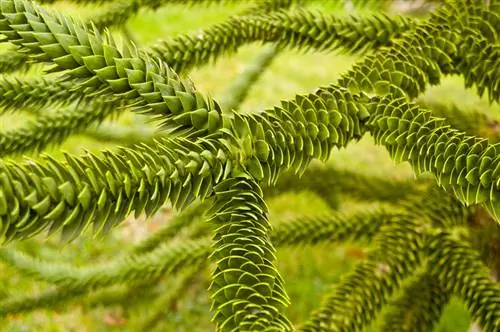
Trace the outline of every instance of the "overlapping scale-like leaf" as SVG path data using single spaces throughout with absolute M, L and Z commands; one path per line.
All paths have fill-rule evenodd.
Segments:
M 233 178 L 221 182 L 214 188 L 215 198 L 212 221 L 216 226 L 212 258 L 217 262 L 210 287 L 212 303 L 213 318 L 219 331 L 291 331 L 292 327 L 290 322 L 283 316 L 283 312 L 290 302 L 284 288 L 284 282 L 275 266 L 275 250 L 269 239 L 270 224 L 267 219 L 267 208 L 262 198 L 261 190 L 253 180 L 242 178 Z
M 467 77 L 466 87 L 476 83 L 481 91 L 490 86 L 490 97 L 496 94 L 495 85 L 497 80 L 494 76 L 496 68 L 490 66 L 486 70 L 477 57 L 479 52 L 478 48 L 469 49 L 470 44 L 479 43 L 480 39 L 470 37 L 482 31 L 492 43 L 491 38 L 495 38 L 498 33 L 498 12 L 493 10 L 484 10 L 478 2 L 470 2 L 464 1 L 452 2 L 447 3 L 431 15 L 429 19 L 407 33 L 393 45 L 367 57 L 339 80 L 339 85 L 346 87 L 355 92 L 362 91 L 381 95 L 392 94 L 396 96 L 406 96 L 414 98 L 424 91 L 427 84 L 435 85 L 439 83 L 442 75 L 457 74 L 462 74 Z M 488 58 L 488 63 L 496 63 L 495 46 L 482 44 L 482 46 L 493 49 L 493 54 L 480 56 Z M 476 66 L 467 66 L 467 59 L 472 59 Z M 470 69 L 474 72 L 469 74 Z
M 474 250 L 462 239 L 452 232 L 441 231 L 436 233 L 431 237 L 430 242 L 426 251 L 429 256 L 429 265 L 430 271 L 442 287 L 461 297 L 465 302 L 473 319 L 479 324 L 483 331 L 493 332 L 500 330 L 500 288 L 497 282 L 493 280 L 491 273 L 487 267 L 482 263 L 479 254 Z
M 462 132 L 452 129 L 444 123 L 444 119 L 433 117 L 429 111 L 422 110 L 414 104 L 406 102 L 405 98 L 395 99 L 386 96 L 380 101 L 367 125 L 376 142 L 386 146 L 392 158 L 397 161 L 408 161 L 416 173 L 431 172 L 436 178 L 439 184 L 448 190 L 452 191 L 459 200 L 466 204 L 483 203 L 495 218 L 499 221 L 500 206 L 498 198 L 500 194 L 498 184 L 500 173 L 500 157 L 498 144 L 489 145 L 487 140 L 466 135 Z
M 7 36 L 7 40 L 25 48 L 35 60 L 54 62 L 59 70 L 66 70 L 65 74 L 73 78 L 78 78 L 82 80 L 78 88 L 112 92 L 123 99 L 137 101 L 136 111 L 162 117 L 165 127 L 173 132 L 199 136 L 211 133 L 222 126 L 221 112 L 217 104 L 212 100 L 204 98 L 190 83 L 180 81 L 175 72 L 162 64 L 156 62 L 145 55 L 139 56 L 136 50 L 127 45 L 121 50 L 117 48 L 110 34 L 101 35 L 96 31 L 91 30 L 67 17 L 51 15 L 33 3 L 22 0 L 5 0 L 0 3 L 0 32 Z
M 303 49 L 332 50 L 339 50 L 345 53 L 357 53 L 378 48 L 383 45 L 389 45 L 392 38 L 398 37 L 401 33 L 410 29 L 414 26 L 414 21 L 401 17 L 391 17 L 377 15 L 372 17 L 354 18 L 339 18 L 334 15 L 327 15 L 316 11 L 300 10 L 234 17 L 225 22 L 215 25 L 196 34 L 184 35 L 160 42 L 147 51 L 153 56 L 157 57 L 166 63 L 177 72 L 184 72 L 195 66 L 199 66 L 215 60 L 221 56 L 235 52 L 243 45 L 254 42 L 278 43 L 282 47 L 289 47 Z
M 460 50 L 463 55 L 457 67 L 460 73 L 462 73 L 465 79 L 465 87 L 477 86 L 478 93 L 481 97 L 485 91 L 488 91 L 490 102 L 498 102 L 500 97 L 500 48 L 499 39 L 497 36 L 494 42 L 489 41 L 485 38 L 481 36 L 474 30 L 467 36 L 462 44 Z M 497 21 L 497 26 L 500 26 L 500 16 Z M 496 33 L 500 34 L 500 30 Z
M 467 0 L 451 2 L 449 2 L 443 11 L 433 16 L 431 20 L 439 24 L 447 23 L 453 26 L 453 28 L 460 30 L 461 36 L 461 42 L 458 46 L 459 55 L 457 59 L 457 72 L 465 77 L 465 87 L 476 86 L 479 94 L 481 95 L 486 91 L 488 91 L 490 101 L 498 101 L 499 95 L 498 70 L 499 53 L 498 48 L 498 37 L 500 33 L 500 8 L 497 2 L 493 0 L 487 7 L 479 1 Z
M 183 140 L 162 140 L 154 144 L 135 146 L 134 149 L 123 148 L 116 152 L 105 152 L 101 158 L 91 154 L 79 159 L 67 154 L 65 165 L 50 158 L 44 163 L 29 162 L 22 164 L 7 163 L 3 162 L 0 166 L 0 212 L 1 238 L 8 240 L 27 238 L 47 229 L 51 233 L 62 229 L 63 238 L 74 238 L 85 228 L 92 225 L 96 233 L 106 232 L 134 210 L 137 215 L 143 211 L 150 215 L 168 200 L 179 209 L 197 197 L 205 197 L 212 191 L 212 185 L 230 174 L 231 165 L 226 163 L 228 156 L 223 144 L 214 145 L 212 141 L 196 144 Z
M 73 91 L 72 88 L 76 82 L 68 81 L 62 82 L 56 79 L 47 79 L 38 77 L 32 78 L 8 78 L 4 77 L 0 79 L 0 103 L 1 107 L 0 114 L 16 109 L 28 107 L 31 108 L 41 108 L 48 105 L 67 105 L 73 102 L 85 99 L 89 100 L 92 98 L 86 98 L 84 91 Z
M 389 311 L 384 315 L 381 330 L 386 331 L 416 332 L 423 331 L 433 331 L 451 297 L 452 293 L 438 282 L 435 277 L 427 273 L 421 273 L 418 277 L 405 287 L 403 289 L 402 295 L 389 305 Z
M 281 105 L 260 113 L 244 115 L 234 114 L 232 134 L 240 145 L 240 154 L 245 160 L 243 164 L 247 171 L 257 179 L 273 183 L 281 171 L 292 169 L 302 173 L 313 159 L 327 160 L 333 147 L 342 148 L 352 141 L 361 138 L 365 131 L 364 123 L 369 116 L 369 110 L 372 106 L 366 96 L 350 94 L 347 90 L 332 85 L 319 89 L 314 93 L 303 95 L 297 95 L 293 100 L 282 101 Z
M 376 245 L 372 252 L 368 255 L 367 260 L 357 266 L 353 272 L 334 287 L 333 292 L 325 300 L 323 305 L 314 313 L 309 321 L 300 330 L 313 332 L 334 331 L 356 331 L 361 329 L 372 321 L 377 313 L 388 300 L 391 295 L 399 286 L 402 280 L 411 275 L 421 262 L 422 251 L 425 241 L 425 228 L 423 224 L 410 218 L 403 216 L 399 217 L 393 217 L 391 222 L 384 225 L 376 238 Z
M 442 72 L 451 72 L 453 63 L 450 53 L 456 52 L 456 44 L 459 37 L 459 32 L 450 28 L 427 23 L 418 26 L 406 35 L 391 47 L 381 50 L 375 54 L 367 56 L 362 62 L 355 64 L 351 70 L 339 80 L 338 84 L 348 88 L 354 92 L 363 91 L 367 93 L 374 93 L 380 95 L 392 94 L 396 96 L 407 96 L 414 98 L 424 91 L 428 84 L 434 85 L 440 82 Z M 443 42 L 443 46 L 436 44 L 438 40 Z M 449 53 L 442 51 L 445 46 Z

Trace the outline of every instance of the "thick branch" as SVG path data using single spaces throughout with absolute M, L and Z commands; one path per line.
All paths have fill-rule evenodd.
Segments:
M 154 144 L 135 146 L 134 149 L 122 148 L 117 152 L 107 152 L 100 158 L 90 154 L 82 158 L 76 158 L 70 155 L 66 156 L 66 165 L 47 158 L 46 163 L 29 163 L 17 165 L 12 163 L 0 165 L 0 217 L 1 233 L 6 240 L 17 240 L 30 237 L 48 228 L 50 234 L 62 229 L 63 237 L 69 239 L 78 236 L 83 229 L 91 225 L 96 233 L 106 232 L 135 210 L 136 216 L 144 210 L 149 216 L 168 200 L 179 209 L 197 197 L 204 198 L 211 192 L 213 184 L 228 176 L 231 170 L 231 165 L 226 164 L 228 153 L 224 145 L 215 140 L 206 140 L 199 145 L 183 140 L 162 140 Z M 210 172 L 217 169 L 221 172 Z

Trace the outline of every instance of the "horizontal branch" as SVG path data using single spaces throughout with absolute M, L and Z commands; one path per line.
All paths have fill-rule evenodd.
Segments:
M 85 105 L 75 105 L 69 109 L 65 109 L 46 114 L 40 114 L 27 125 L 5 132 L 0 132 L 0 157 L 15 155 L 20 155 L 30 152 L 39 152 L 49 146 L 59 144 L 66 140 L 69 136 L 83 132 L 90 126 L 101 123 L 104 119 L 118 113 L 124 106 L 112 101 L 108 102 L 95 102 Z
M 109 3 L 109 5 L 98 14 L 92 16 L 89 24 L 94 24 L 100 31 L 110 27 L 124 24 L 142 8 L 147 8 L 155 10 L 169 4 L 170 0 L 115 0 Z M 298 0 L 258 0 L 254 5 L 247 9 L 239 15 L 247 15 L 261 13 L 266 13 L 288 7 Z M 210 3 L 210 1 L 196 1 L 178 1 L 185 6 L 191 4 Z M 218 0 L 218 2 L 231 2 L 226 0 L 227 1 Z M 238 1 L 232 0 L 233 3 Z
M 338 212 L 330 215 L 325 214 L 320 216 L 298 218 L 292 221 L 280 223 L 274 226 L 275 230 L 271 232 L 272 243 L 281 247 L 292 247 L 314 245 L 322 243 L 358 241 L 364 239 L 372 239 L 380 230 L 385 225 L 392 222 L 398 216 L 396 207 L 392 212 L 377 208 L 378 209 L 370 209 L 347 214 Z
M 180 139 L 165 139 L 150 145 L 137 145 L 134 149 L 122 148 L 115 152 L 104 152 L 101 159 L 90 153 L 80 159 L 67 154 L 65 165 L 47 157 L 45 163 L 32 162 L 23 164 L 0 163 L 0 221 L 2 238 L 7 241 L 27 238 L 47 229 L 51 234 L 62 229 L 63 238 L 71 239 L 77 236 L 86 228 L 92 225 L 95 233 L 105 233 L 133 211 L 137 215 L 143 211 L 149 216 L 168 200 L 177 208 L 182 207 L 197 197 L 204 198 L 211 192 L 213 184 L 228 176 L 231 171 L 231 164 L 226 164 L 229 153 L 223 142 L 215 140 L 206 140 L 199 144 Z
M 217 59 L 222 56 L 236 52 L 241 46 L 254 42 L 277 43 L 279 47 L 297 48 L 302 50 L 313 49 L 327 51 L 337 50 L 344 53 L 360 53 L 378 48 L 384 45 L 390 45 L 392 39 L 416 26 L 413 21 L 405 17 L 389 17 L 381 14 L 365 17 L 359 17 L 340 18 L 332 14 L 328 15 L 317 11 L 305 10 L 296 10 L 292 11 L 282 11 L 257 15 L 234 17 L 225 22 L 213 26 L 194 34 L 183 35 L 167 40 L 159 42 L 145 52 L 160 59 L 178 72 L 184 72 Z
M 131 255 L 103 264 L 82 268 L 76 268 L 70 265 L 42 261 L 38 261 L 21 252 L 5 249 L 0 250 L 1 259 L 5 262 L 12 264 L 22 273 L 56 284 L 66 291 L 74 291 L 111 286 L 111 285 L 126 284 L 143 280 L 150 280 L 155 279 L 159 276 L 173 274 L 189 266 L 193 266 L 206 262 L 210 251 L 211 239 L 175 241 L 169 244 L 160 246 L 154 250 L 140 255 Z
M 74 102 L 89 99 L 83 91 L 72 91 L 76 81 L 62 81 L 56 78 L 50 79 L 37 77 L 31 78 L 12 78 L 2 77 L 0 80 L 0 94 L 2 98 L 0 100 L 0 115 L 16 109 L 25 108 L 35 108 L 39 109 L 50 105 L 57 106 L 68 105 Z
M 354 170 L 340 168 L 336 165 L 329 164 L 323 165 L 314 163 L 307 168 L 303 174 L 299 177 L 293 172 L 289 171 L 280 176 L 277 182 L 271 186 L 263 188 L 266 197 L 271 194 L 274 195 L 289 191 L 300 191 L 307 190 L 316 194 L 333 207 L 337 205 L 338 195 L 351 197 L 357 200 L 374 201 L 380 201 L 394 203 L 398 203 L 420 193 L 427 185 L 429 181 L 425 178 L 396 180 L 364 173 Z
M 0 250 L 0 258 L 6 263 L 15 267 L 20 272 L 36 279 L 55 284 L 66 289 L 75 289 L 108 286 L 117 283 L 127 283 L 140 280 L 145 281 L 161 274 L 167 264 L 160 257 L 174 257 L 179 254 L 189 262 L 190 248 L 196 248 L 196 257 L 203 254 L 205 260 L 212 251 L 211 246 L 212 242 L 205 239 L 175 241 L 169 245 L 157 245 L 151 250 L 138 250 L 127 255 L 99 265 L 94 264 L 87 267 L 75 267 L 70 264 L 57 263 L 36 259 L 16 250 L 7 247 Z M 335 213 L 330 216 L 308 218 L 304 217 L 293 221 L 278 223 L 270 233 L 270 240 L 276 247 L 286 247 L 294 244 L 303 245 L 316 245 L 322 243 L 339 243 L 344 241 L 365 239 L 372 236 L 383 225 L 391 222 L 397 216 L 381 209 L 373 209 L 350 214 Z M 140 268 L 128 266 L 134 261 L 143 262 L 139 263 L 147 274 L 134 273 Z M 347 231 L 349 229 L 356 230 L 352 234 Z M 318 227 L 310 228 L 311 223 Z M 119 279 L 117 275 L 124 275 Z M 180 254 L 184 249 L 185 253 Z M 293 235 L 293 240 L 289 237 Z
M 155 10 L 164 4 L 165 0 L 158 1 L 142 0 L 144 1 L 128 0 L 88 0 L 92 3 L 98 3 L 108 5 L 101 9 L 98 14 L 92 15 L 90 19 L 84 23 L 91 29 L 95 28 L 99 31 L 103 31 L 108 28 L 125 24 L 130 18 L 138 12 L 141 7 L 149 7 Z M 4 52 L 0 62 L 0 72 L 6 73 L 29 68 L 33 63 L 29 56 L 23 53 L 12 51 Z M 288 7 L 296 0 L 262 0 L 244 11 L 241 15 L 246 15 L 262 13 L 267 13 Z M 178 3 L 187 4 L 182 1 Z M 196 1 L 197 5 L 201 2 Z
M 497 185 L 500 178 L 500 157 L 498 144 L 490 145 L 487 140 L 466 135 L 462 132 L 453 129 L 445 123 L 444 119 L 433 117 L 431 112 L 421 109 L 413 103 L 408 103 L 405 98 L 394 99 L 390 97 L 382 98 L 367 124 L 377 144 L 385 145 L 392 158 L 397 162 L 408 161 L 417 175 L 423 172 L 431 172 L 437 180 L 439 185 L 451 192 L 464 204 L 484 204 L 495 219 L 500 220 L 500 206 L 498 199 L 500 191 Z

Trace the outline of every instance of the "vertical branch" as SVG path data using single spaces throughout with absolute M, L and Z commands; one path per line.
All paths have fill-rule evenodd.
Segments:
M 289 305 L 289 300 L 284 288 L 284 282 L 275 265 L 275 250 L 269 239 L 270 226 L 267 216 L 268 212 L 259 186 L 253 179 L 237 177 L 223 181 L 214 188 L 215 196 L 212 221 L 216 224 L 214 251 L 211 257 L 217 264 L 210 287 L 212 303 L 213 319 L 216 323 L 218 331 L 261 331 L 269 329 L 283 331 L 292 331 L 292 325 L 283 315 L 283 311 Z

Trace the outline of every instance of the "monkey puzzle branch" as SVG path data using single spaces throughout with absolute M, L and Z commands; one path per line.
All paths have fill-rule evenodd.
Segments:
M 151 145 L 138 145 L 134 149 L 122 148 L 116 152 L 106 152 L 100 158 L 90 153 L 80 159 L 67 154 L 65 165 L 48 157 L 45 163 L 29 163 L 19 164 L 0 162 L 0 235 L 5 240 L 17 240 L 30 237 L 44 230 L 48 230 L 50 234 L 62 229 L 63 238 L 71 239 L 79 235 L 82 230 L 92 224 L 95 233 L 105 233 L 135 210 L 136 216 L 143 211 L 149 216 L 168 200 L 177 208 L 181 208 L 197 197 L 204 198 L 210 194 L 213 185 L 222 179 L 227 178 L 231 172 L 231 164 L 227 160 L 229 152 L 222 141 L 205 140 L 199 144 L 180 139 L 165 139 Z

